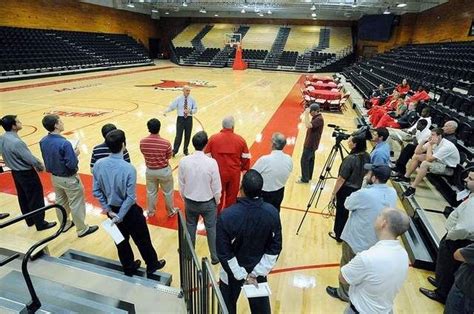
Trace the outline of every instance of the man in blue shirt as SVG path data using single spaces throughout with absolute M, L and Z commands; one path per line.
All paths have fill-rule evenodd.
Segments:
M 381 165 L 365 164 L 364 169 L 369 171 L 368 176 L 368 186 L 352 193 L 346 200 L 344 205 L 351 214 L 345 226 L 341 235 L 342 243 L 341 267 L 347 264 L 354 258 L 356 254 L 368 249 L 378 242 L 375 230 L 373 226 L 377 217 L 385 207 L 394 208 L 396 204 L 397 196 L 395 189 L 387 185 L 386 183 L 390 177 L 391 171 L 390 167 L 386 165 Z M 349 301 L 349 285 L 340 282 L 338 288 L 328 286 L 326 289 L 327 293 L 333 297 L 338 298 L 344 301 Z
M 108 133 L 106 137 L 106 143 L 111 152 L 110 156 L 97 161 L 94 167 L 93 176 L 93 194 L 100 202 L 104 210 L 113 223 L 115 223 L 125 239 L 121 243 L 117 244 L 118 255 L 124 271 L 125 275 L 132 276 L 140 266 L 141 260 L 134 260 L 134 255 L 128 239 L 131 236 L 139 250 L 147 266 L 147 274 L 151 274 L 164 267 L 166 263 L 164 259 L 158 260 L 156 252 L 152 244 L 149 232 L 143 212 L 141 207 L 136 204 L 136 171 L 134 167 L 123 159 L 123 153 L 125 149 L 125 135 L 123 131 L 117 129 Z
M 47 136 L 43 137 L 40 142 L 40 148 L 45 165 L 46 171 L 52 174 L 52 181 L 56 196 L 56 203 L 62 206 L 66 209 L 67 214 L 71 213 L 72 221 L 67 220 L 64 232 L 68 230 L 75 225 L 79 237 L 84 237 L 98 230 L 98 226 L 88 226 L 85 222 L 86 211 L 85 209 L 84 188 L 78 174 L 78 156 L 80 152 L 77 148 L 74 149 L 69 141 L 59 134 L 64 130 L 64 125 L 58 115 L 47 115 L 42 118 L 42 123 L 45 129 L 49 132 Z M 57 210 L 58 219 L 61 220 L 61 214 Z
M 191 90 L 189 86 L 183 86 L 183 95 L 176 98 L 163 113 L 165 117 L 167 113 L 172 111 L 177 110 L 176 133 L 173 148 L 173 157 L 177 154 L 182 141 L 183 133 L 185 137 L 183 151 L 185 155 L 188 155 L 188 148 L 191 136 L 192 129 L 193 125 L 193 120 L 192 116 L 197 113 L 197 103 L 190 95 Z
M 387 128 L 383 127 L 374 130 L 373 135 L 373 140 L 376 144 L 370 155 L 371 159 L 371 163 L 377 165 L 389 165 L 390 161 L 390 147 L 387 141 L 389 134 Z

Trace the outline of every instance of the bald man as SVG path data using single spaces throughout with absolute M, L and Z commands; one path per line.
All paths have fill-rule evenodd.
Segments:
M 222 124 L 223 129 L 218 133 L 211 136 L 205 149 L 205 153 L 214 158 L 217 162 L 221 179 L 222 189 L 221 200 L 218 209 L 218 214 L 224 209 L 236 203 L 237 197 L 239 190 L 241 173 L 249 170 L 250 162 L 250 155 L 246 141 L 241 136 L 234 133 L 234 128 L 235 122 L 233 116 L 229 116 L 223 119 Z
M 340 282 L 350 285 L 349 292 L 350 305 L 345 309 L 345 314 L 360 313 L 392 313 L 394 300 L 398 292 L 401 288 L 406 278 L 409 265 L 408 255 L 406 251 L 397 239 L 397 238 L 408 230 L 410 222 L 409 217 L 403 212 L 397 209 L 391 208 L 385 208 L 378 216 L 374 225 L 378 241 L 375 245 L 368 249 L 357 254 L 349 263 L 342 267 L 339 277 Z
M 183 88 L 183 95 L 177 97 L 169 106 L 164 112 L 163 114 L 165 117 L 167 113 L 172 111 L 177 110 L 176 130 L 176 134 L 173 147 L 173 151 L 172 155 L 173 157 L 178 153 L 182 140 L 183 134 L 184 132 L 184 144 L 183 151 L 184 155 L 189 155 L 188 148 L 189 144 L 193 125 L 193 121 L 192 117 L 197 111 L 197 104 L 195 100 L 190 96 L 191 88 L 186 85 Z

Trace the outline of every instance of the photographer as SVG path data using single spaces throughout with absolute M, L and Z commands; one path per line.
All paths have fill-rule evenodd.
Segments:
M 350 151 L 349 155 L 344 158 L 339 169 L 339 173 L 333 190 L 331 199 L 336 202 L 336 214 L 333 232 L 328 233 L 330 237 L 341 243 L 342 241 L 340 237 L 348 217 L 349 213 L 344 206 L 344 203 L 347 197 L 353 192 L 361 188 L 363 179 L 365 175 L 364 164 L 369 163 L 370 161 L 370 156 L 366 151 L 366 137 L 362 135 L 352 136 L 348 139 L 348 144 Z

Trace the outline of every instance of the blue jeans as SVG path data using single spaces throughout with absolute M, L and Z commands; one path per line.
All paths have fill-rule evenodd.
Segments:
M 474 300 L 467 298 L 459 288 L 454 284 L 451 289 L 448 295 L 445 306 L 444 314 L 459 314 L 463 313 L 468 314 L 474 313 Z

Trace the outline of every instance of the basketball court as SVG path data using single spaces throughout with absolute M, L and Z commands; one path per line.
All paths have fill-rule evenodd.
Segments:
M 190 85 L 198 106 L 193 131 L 204 130 L 210 135 L 220 131 L 222 118 L 232 114 L 236 120 L 235 132 L 244 137 L 250 149 L 252 164 L 261 156 L 270 152 L 270 139 L 273 132 L 280 131 L 288 137 L 289 144 L 284 150 L 293 157 L 294 169 L 285 188 L 285 196 L 280 214 L 283 228 L 283 249 L 276 266 L 268 278 L 272 290 L 271 305 L 274 313 L 341 313 L 347 305 L 328 296 L 325 291 L 326 286 L 337 284 L 341 247 L 326 234 L 332 229 L 333 221 L 326 208 L 335 180 L 328 181 L 317 207 L 311 206 L 300 233 L 296 236 L 296 230 L 301 220 L 316 182 L 301 185 L 294 183 L 300 175 L 299 162 L 306 130 L 299 120 L 303 111 L 300 89 L 305 78 L 302 74 L 255 70 L 237 71 L 227 68 L 180 67 L 168 61 L 159 61 L 155 66 L 54 77 L 4 83 L 0 88 L 0 115 L 17 114 L 24 127 L 19 134 L 36 157 L 41 157 L 38 141 L 47 134 L 41 124 L 42 115 L 53 113 L 60 115 L 66 128 L 63 134 L 66 138 L 80 140 L 79 171 L 84 184 L 87 204 L 87 223 L 100 224 L 105 218 L 91 192 L 92 182 L 89 164 L 92 148 L 103 141 L 100 130 L 105 123 L 113 123 L 126 132 L 127 148 L 138 175 L 137 200 L 142 207 L 146 207 L 145 170 L 144 160 L 139 150 L 139 140 L 148 135 L 146 123 L 150 118 L 158 118 L 162 123 L 161 136 L 172 142 L 174 138 L 176 113 L 161 115 L 171 101 L 180 94 L 182 85 Z M 179 287 L 179 268 L 177 248 L 177 218 L 167 218 L 161 194 L 157 214 L 148 221 L 153 242 L 159 256 L 168 260 L 163 271 L 173 274 L 172 287 Z M 408 278 L 395 301 L 394 313 L 441 313 L 442 306 L 424 297 L 418 292 L 418 288 L 425 285 L 426 277 L 430 272 L 410 267 Z M 68 232 L 49 244 L 50 255 L 59 256 L 69 249 L 73 249 L 112 259 L 118 260 L 115 244 L 104 231 L 100 228 L 97 233 L 80 240 L 74 232 Z M 20 212 L 11 175 L 7 172 L 0 174 L 0 205 L 3 211 L 15 216 Z M 37 232 L 21 223 L 0 231 L 0 242 L 43 238 L 49 231 Z M 325 126 L 321 144 L 316 154 L 315 176 L 319 174 L 326 158 L 335 142 L 332 136 L 333 129 Z M 337 124 L 350 132 L 356 128 L 354 121 L 355 112 L 350 108 L 342 113 L 323 113 L 325 123 Z M 171 162 L 175 179 L 175 204 L 184 211 L 183 203 L 177 191 L 177 166 L 183 155 L 181 150 Z M 50 203 L 55 199 L 49 174 L 41 173 L 46 198 Z M 196 250 L 199 257 L 208 256 L 207 242 L 203 235 L 197 238 Z M 248 302 L 241 296 L 238 307 L 240 313 L 249 313 Z M 336 174 L 340 162 L 338 157 L 331 173 Z M 53 212 L 46 215 L 49 222 L 56 219 Z M 218 264 L 214 269 L 217 277 L 219 268 Z

